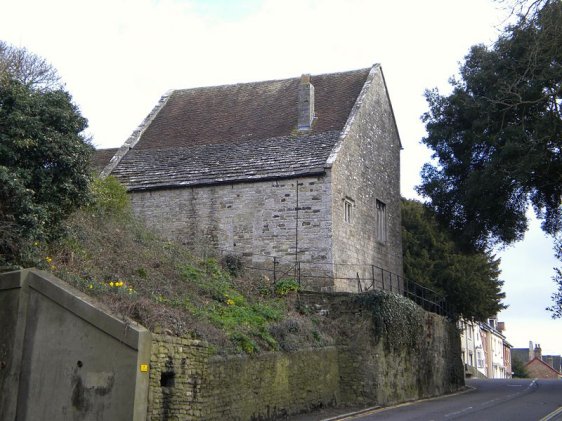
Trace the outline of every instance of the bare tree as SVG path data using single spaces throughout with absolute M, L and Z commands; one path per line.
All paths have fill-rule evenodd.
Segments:
M 55 90 L 63 87 L 60 78 L 56 69 L 43 58 L 29 51 L 25 48 L 19 48 L 11 45 L 3 41 L 0 41 L 0 77 L 9 77 L 16 80 L 30 88 L 36 90 Z

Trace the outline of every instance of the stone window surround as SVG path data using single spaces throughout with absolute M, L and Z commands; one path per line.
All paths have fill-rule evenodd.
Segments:
M 355 205 L 354 200 L 347 196 L 342 199 L 343 203 L 344 217 L 344 221 L 351 224 L 352 223 L 353 213 L 352 209 Z
M 388 240 L 388 227 L 387 220 L 386 203 L 376 198 L 376 213 L 377 211 L 376 220 L 376 236 L 377 242 L 385 245 Z

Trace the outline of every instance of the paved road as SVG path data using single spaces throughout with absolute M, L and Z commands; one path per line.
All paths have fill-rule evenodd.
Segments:
M 352 420 L 398 420 L 402 421 L 413 420 L 419 421 L 440 420 L 472 420 L 485 421 L 489 420 L 522 421 L 547 421 L 562 420 L 562 380 L 497 379 L 497 380 L 468 380 L 466 385 L 474 389 L 468 392 L 451 396 L 408 404 L 390 408 L 376 410 L 358 415 L 339 419 Z

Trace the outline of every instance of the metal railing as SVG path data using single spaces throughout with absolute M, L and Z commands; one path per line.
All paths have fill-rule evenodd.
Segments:
M 259 263 L 243 264 L 244 270 L 254 271 L 265 276 L 265 281 L 270 282 L 273 289 L 278 281 L 289 278 L 297 281 L 302 290 L 319 290 L 328 280 L 345 287 L 344 289 L 350 291 L 354 289 L 359 293 L 363 293 L 375 290 L 387 291 L 399 294 L 411 300 L 426 310 L 444 316 L 453 317 L 453 313 L 449 307 L 443 295 L 427 287 L 410 280 L 376 265 L 327 262 L 284 261 L 276 257 L 260 256 Z

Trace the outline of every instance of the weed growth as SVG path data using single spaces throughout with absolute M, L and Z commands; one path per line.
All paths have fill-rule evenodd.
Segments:
M 321 343 L 311 332 L 314 328 L 311 323 L 299 319 L 298 328 L 290 319 L 296 317 L 284 296 L 299 289 L 295 280 L 278 281 L 275 291 L 261 279 L 250 279 L 234 275 L 240 272 L 240 263 L 235 259 L 220 261 L 212 257 L 196 257 L 182 245 L 158 237 L 133 216 L 126 193 L 116 180 L 108 178 L 104 180 L 96 180 L 92 186 L 94 200 L 67 220 L 65 237 L 53 244 L 36 246 L 39 267 L 53 272 L 62 279 L 103 302 L 113 310 L 142 324 L 153 331 L 161 331 L 175 335 L 196 337 L 207 340 L 223 353 L 238 352 L 252 353 L 276 349 L 291 350 Z

